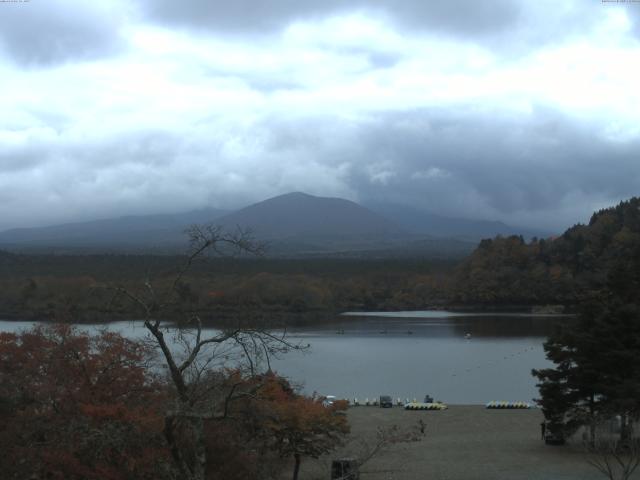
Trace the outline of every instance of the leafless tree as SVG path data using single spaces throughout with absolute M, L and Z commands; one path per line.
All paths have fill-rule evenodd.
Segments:
M 640 464 L 640 444 L 638 439 L 630 439 L 623 442 L 616 438 L 603 436 L 602 435 L 594 442 L 589 442 L 586 444 L 587 462 L 606 477 L 611 480 L 628 480 Z
M 357 458 L 359 466 L 361 467 L 377 456 L 387 448 L 395 444 L 402 443 L 416 442 L 422 439 L 419 426 L 405 430 L 400 429 L 396 424 L 386 428 L 378 427 L 374 441 L 370 442 L 360 439 L 360 451 Z
M 184 480 L 201 480 L 205 478 L 206 459 L 204 420 L 225 418 L 229 411 L 229 404 L 238 398 L 253 394 L 237 385 L 231 385 L 220 380 L 218 372 L 221 366 L 231 364 L 254 375 L 263 362 L 270 366 L 269 357 L 304 347 L 288 341 L 286 331 L 274 332 L 242 324 L 212 331 L 203 329 L 202 312 L 184 300 L 184 278 L 196 262 L 211 254 L 228 256 L 249 254 L 260 255 L 263 247 L 255 241 L 248 231 L 239 229 L 233 233 L 227 233 L 219 227 L 195 225 L 186 230 L 190 243 L 190 250 L 167 288 L 158 289 L 150 277 L 145 279 L 143 287 L 135 291 L 122 286 L 111 287 L 115 293 L 112 303 L 125 297 L 143 313 L 143 323 L 156 347 L 161 351 L 162 358 L 175 391 L 175 401 L 165 417 L 165 435 L 172 455 Z M 219 391 L 223 383 L 227 391 Z
M 423 437 L 419 423 L 413 427 L 402 429 L 397 425 L 393 425 L 386 427 L 377 427 L 375 437 L 370 439 L 359 436 L 353 437 L 347 441 L 341 451 L 343 457 L 355 460 L 358 470 L 375 458 L 379 456 L 387 449 L 396 444 L 421 441 Z M 325 475 L 327 470 L 331 468 L 332 459 L 326 457 L 322 463 L 322 475 Z M 351 480 L 355 478 L 353 472 L 349 472 L 343 477 L 338 478 L 335 480 Z

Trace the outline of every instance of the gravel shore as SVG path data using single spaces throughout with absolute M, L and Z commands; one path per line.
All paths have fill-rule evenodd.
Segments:
M 405 411 L 401 406 L 388 409 L 361 406 L 349 409 L 348 415 L 354 440 L 345 448 L 317 461 L 307 459 L 303 460 L 300 479 L 330 479 L 329 466 L 331 458 L 353 455 L 359 450 L 358 439 L 373 439 L 377 428 L 397 425 L 402 429 L 415 428 L 421 418 L 426 425 L 425 434 L 422 440 L 410 443 L 395 444 L 385 450 L 361 468 L 361 480 L 580 480 L 595 480 L 605 478 L 588 464 L 579 441 L 563 446 L 548 446 L 541 440 L 540 424 L 543 418 L 539 409 L 521 410 L 488 410 L 481 406 L 452 406 L 446 411 Z

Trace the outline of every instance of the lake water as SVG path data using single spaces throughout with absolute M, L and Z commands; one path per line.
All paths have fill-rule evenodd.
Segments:
M 551 364 L 544 357 L 542 343 L 562 317 L 509 314 L 464 314 L 439 311 L 420 312 L 372 313 L 361 316 L 340 316 L 330 324 L 296 328 L 289 331 L 290 338 L 311 346 L 308 352 L 292 352 L 272 362 L 273 368 L 304 388 L 309 393 L 314 391 L 362 401 L 383 395 L 422 400 L 426 394 L 450 404 L 481 404 L 492 400 L 529 401 L 538 396 L 534 378 L 530 374 L 532 368 L 543 368 Z M 131 337 L 143 337 L 146 332 L 141 325 L 130 322 L 115 322 L 108 327 Z M 31 322 L 0 322 L 0 330 L 13 331 L 31 326 Z

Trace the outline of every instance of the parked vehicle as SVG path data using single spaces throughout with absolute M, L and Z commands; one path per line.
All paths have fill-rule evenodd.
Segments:
M 331 395 L 326 395 L 328 396 L 325 396 L 322 402 L 322 404 L 326 407 L 333 405 L 337 399 L 335 396 Z
M 387 395 L 383 395 L 379 397 L 379 404 L 381 408 L 392 408 L 393 406 L 393 401 L 391 397 Z

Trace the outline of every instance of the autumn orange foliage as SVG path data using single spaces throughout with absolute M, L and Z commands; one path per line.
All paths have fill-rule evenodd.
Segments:
M 163 417 L 159 414 L 164 398 L 163 390 L 144 368 L 149 353 L 144 346 L 114 333 L 105 332 L 93 337 L 65 324 L 48 327 L 39 327 L 20 334 L 0 333 L 0 448 L 3 453 L 0 462 L 3 478 L 98 479 L 117 480 L 162 478 L 168 456 L 162 440 Z
M 261 382 L 261 386 L 255 398 L 250 404 L 259 425 L 257 429 L 273 449 L 283 457 L 292 457 L 294 461 L 294 471 L 293 478 L 296 480 L 302 457 L 317 458 L 340 445 L 344 436 L 349 432 L 349 426 L 344 411 L 348 406 L 346 402 L 336 402 L 330 405 L 325 405 L 321 396 L 306 396 L 296 393 L 287 380 L 272 373 L 261 376 L 255 377 L 253 381 Z

